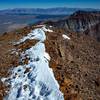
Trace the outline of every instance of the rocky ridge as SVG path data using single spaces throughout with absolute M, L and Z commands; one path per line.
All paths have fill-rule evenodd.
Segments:
M 51 58 L 52 58 L 50 62 L 50 66 L 53 70 L 54 74 L 60 85 L 60 89 L 64 94 L 64 99 L 67 100 L 99 100 L 100 98 L 100 52 L 100 42 L 99 42 L 92 36 L 85 34 L 80 34 L 77 32 L 75 32 L 64 27 L 61 26 L 65 24 L 61 24 L 60 22 L 64 23 L 62 22 L 64 21 L 59 21 L 59 23 L 48 23 L 47 21 L 46 26 L 47 28 L 53 30 L 53 32 L 46 32 L 47 39 L 46 39 L 45 43 L 46 47 L 46 51 L 49 53 Z M 11 68 L 15 67 L 20 64 L 27 64 L 27 59 L 24 60 L 23 63 L 19 61 L 18 60 L 22 51 L 27 50 L 27 49 L 32 47 L 37 41 L 34 40 L 34 42 L 30 40 L 26 41 L 19 45 L 13 45 L 12 42 L 15 42 L 20 39 L 24 36 L 26 36 L 30 31 L 31 30 L 36 28 L 41 27 L 41 25 L 39 26 L 35 25 L 37 26 L 32 25 L 34 26 L 28 27 L 23 28 L 25 29 L 21 29 L 17 32 L 11 33 L 9 34 L 7 33 L 0 36 L 0 45 L 2 50 L 1 54 L 2 54 L 0 58 L 3 60 L 0 60 L 1 67 L 0 74 L 1 77 L 8 77 L 10 73 L 11 72 L 9 72 Z M 0 99 L 2 100 L 2 96 L 3 98 L 7 93 L 7 88 L 9 91 L 9 87 L 6 87 L 1 81 L 0 86 Z M 71 39 L 64 38 L 63 35 L 67 36 Z M 18 50 L 19 54 L 20 55 L 16 54 L 15 50 Z M 16 58 L 12 61 L 11 57 L 14 58 Z M 12 53 L 13 50 L 13 55 Z

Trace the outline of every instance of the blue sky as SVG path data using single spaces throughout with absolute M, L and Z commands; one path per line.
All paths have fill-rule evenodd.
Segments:
M 0 0 L 0 9 L 15 8 L 43 8 L 58 7 L 69 7 L 74 8 L 72 7 L 83 8 L 100 8 L 100 0 Z

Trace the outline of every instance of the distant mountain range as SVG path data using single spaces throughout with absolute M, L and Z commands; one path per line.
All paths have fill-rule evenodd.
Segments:
M 88 11 L 100 11 L 100 9 L 84 8 L 71 8 L 61 7 L 63 8 L 57 7 L 59 8 L 45 8 L 47 9 L 39 8 L 18 8 L 10 9 L 0 10 L 0 14 L 43 14 L 54 15 L 58 15 L 67 14 L 68 15 L 73 13 L 79 10 Z

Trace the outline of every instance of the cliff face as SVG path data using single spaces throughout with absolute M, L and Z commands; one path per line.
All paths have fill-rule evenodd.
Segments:
M 83 34 L 81 33 L 87 34 L 94 37 L 98 40 L 100 39 L 100 12 L 91 12 L 79 11 L 75 13 L 70 16 L 68 16 L 70 17 L 66 19 L 66 18 L 55 23 L 55 26 L 58 26 L 63 28 L 68 31 L 80 33 Z
M 100 20 L 99 23 L 96 24 L 92 26 L 85 31 L 84 32 L 85 34 L 90 35 L 97 39 L 97 41 L 100 41 Z
M 91 28 L 91 26 L 93 26 L 99 23 L 100 21 L 100 14 L 90 13 L 86 12 L 82 12 L 81 11 L 77 12 L 70 16 L 68 20 L 67 19 L 65 25 L 67 26 L 65 27 L 73 31 L 78 32 L 84 32 L 86 30 Z

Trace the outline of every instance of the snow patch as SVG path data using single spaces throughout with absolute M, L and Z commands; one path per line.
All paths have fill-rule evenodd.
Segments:
M 30 40 L 34 39 L 39 40 L 43 42 L 45 39 L 46 41 L 46 37 L 44 32 L 41 28 L 37 28 L 39 29 L 36 29 L 32 31 L 30 32 L 32 33 L 30 33 L 26 36 L 21 39 L 20 40 L 20 41 L 15 44 L 19 44 L 25 42 L 26 40 Z
M 46 32 L 53 32 L 53 30 L 49 29 L 47 29 L 45 25 L 41 28 Z
M 48 26 L 51 28 L 52 28 L 52 26 Z
M 71 40 L 70 39 L 67 35 L 63 34 L 62 37 L 65 39 Z
M 42 42 L 46 40 L 45 32 L 54 32 L 52 30 L 48 29 L 47 29 L 45 25 L 42 25 L 42 28 L 38 28 L 34 30 L 33 30 L 26 36 L 19 40 L 21 41 L 18 42 L 13 44 L 16 45 L 17 43 L 17 45 L 26 41 L 26 40 L 30 40 L 34 39 L 42 41 Z

